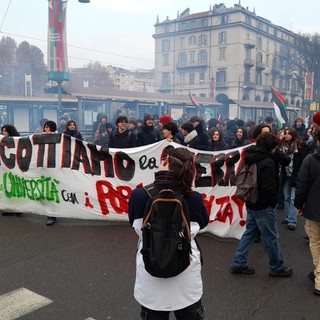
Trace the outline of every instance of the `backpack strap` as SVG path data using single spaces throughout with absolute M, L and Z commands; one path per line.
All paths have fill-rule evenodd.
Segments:
M 150 184 L 144 187 L 144 189 L 150 198 L 158 194 L 159 192 L 158 188 L 156 187 L 154 183 Z

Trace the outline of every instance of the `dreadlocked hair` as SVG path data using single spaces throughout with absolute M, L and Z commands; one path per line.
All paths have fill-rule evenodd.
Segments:
M 194 176 L 193 155 L 188 149 L 184 148 L 176 148 L 170 153 L 169 162 L 169 168 L 174 174 L 174 184 L 177 189 L 181 194 L 186 195 L 190 194 L 192 190 L 192 184 Z

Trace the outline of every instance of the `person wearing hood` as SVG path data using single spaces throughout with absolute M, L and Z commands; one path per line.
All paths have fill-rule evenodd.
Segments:
M 207 134 L 203 120 L 198 116 L 192 116 L 190 119 L 190 121 L 193 125 L 194 129 L 198 132 L 197 133 L 199 140 L 197 149 L 200 150 L 207 150 L 209 145 L 209 141 L 208 134 Z
M 256 162 L 257 168 L 258 192 L 258 200 L 255 204 L 248 202 L 246 204 L 247 215 L 246 222 L 246 229 L 241 238 L 231 265 L 231 272 L 235 274 L 245 274 L 247 275 L 255 273 L 255 269 L 247 265 L 247 259 L 249 250 L 257 236 L 258 231 L 260 231 L 266 251 L 269 257 L 269 275 L 272 277 L 288 277 L 292 275 L 293 271 L 292 269 L 284 266 L 282 254 L 281 254 L 278 240 L 277 219 L 276 207 L 278 200 L 278 174 L 279 170 L 278 166 L 279 158 L 277 154 L 278 139 L 273 133 L 263 133 L 257 137 L 256 145 L 247 148 L 244 158 L 244 163 L 249 166 Z M 284 163 L 288 163 L 288 159 L 284 157 Z
M 295 129 L 297 133 L 301 138 L 302 139 L 303 139 L 305 134 L 306 128 L 304 124 L 304 119 L 301 117 L 297 117 L 294 122 L 293 128 Z
M 308 274 L 308 278 L 313 281 L 315 286 L 314 290 L 314 294 L 320 296 L 320 245 L 319 247 L 320 239 L 320 213 L 319 209 L 320 205 L 320 199 L 319 195 L 320 185 L 320 132 L 317 132 L 316 136 L 317 144 L 313 153 L 308 155 L 303 161 L 298 176 L 296 183 L 296 190 L 295 194 L 294 205 L 297 209 L 297 215 L 305 217 L 305 229 L 306 233 L 309 238 L 309 246 L 314 266 L 314 270 Z
M 143 125 L 140 127 L 137 136 L 137 144 L 138 146 L 142 146 L 152 144 L 158 142 L 162 139 L 161 134 L 159 129 L 154 126 L 154 119 L 152 115 L 148 113 L 146 113 L 145 112 Z
M 251 144 L 251 141 L 247 139 L 247 133 L 244 127 L 239 127 L 236 132 L 236 136 L 234 141 L 232 142 L 231 147 L 232 148 L 238 148 L 247 145 Z

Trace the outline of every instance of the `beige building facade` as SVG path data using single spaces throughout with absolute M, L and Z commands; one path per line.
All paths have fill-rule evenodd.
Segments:
M 211 97 L 221 101 L 231 100 L 237 101 L 247 100 L 267 103 L 271 101 L 271 91 L 270 86 L 277 88 L 294 107 L 300 107 L 302 103 L 302 97 L 303 91 L 299 74 L 291 62 L 294 54 L 294 32 L 273 24 L 268 20 L 259 16 L 245 8 L 239 3 L 228 9 L 224 4 L 215 5 L 205 12 L 191 14 L 188 8 L 175 19 L 167 19 L 161 22 L 157 21 L 154 34 L 155 44 L 155 90 L 166 93 L 186 95 L 190 92 L 199 97 Z

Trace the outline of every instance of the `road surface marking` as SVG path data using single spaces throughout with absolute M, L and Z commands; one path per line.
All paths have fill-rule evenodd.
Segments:
M 18 289 L 7 293 L 0 296 L 0 320 L 13 320 L 32 312 L 49 304 L 53 303 L 53 301 L 35 293 L 25 288 L 20 288 Z

